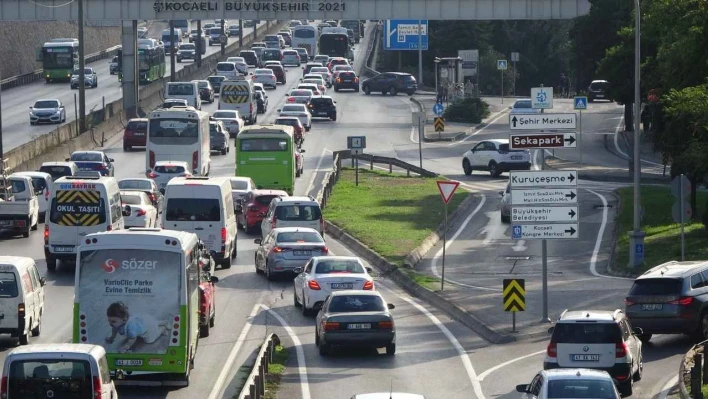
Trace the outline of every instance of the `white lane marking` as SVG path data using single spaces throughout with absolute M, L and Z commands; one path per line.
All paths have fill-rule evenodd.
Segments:
M 414 125 L 411 126 L 410 137 L 410 141 L 416 144 L 420 143 L 418 142 L 420 141 L 416 138 L 418 131 L 418 127 Z M 404 103 L 408 105 L 410 109 L 412 114 L 416 112 L 416 111 L 412 102 L 407 100 L 401 99 Z M 424 114 L 425 116 L 425 111 Z
M 619 130 L 624 120 L 624 116 L 622 116 L 619 121 L 618 124 L 615 129 L 614 136 L 614 145 L 616 150 L 626 158 L 630 160 L 630 156 L 621 149 L 618 143 Z M 665 165 L 658 163 L 642 159 L 641 160 L 640 158 L 641 162 L 656 166 L 660 166 L 662 167 Z
M 500 111 L 492 117 L 494 119 L 492 119 L 488 122 L 486 126 L 482 127 L 481 129 L 475 130 L 472 134 L 468 135 L 463 139 L 459 141 L 448 144 L 448 146 L 451 146 L 456 145 L 462 143 L 466 141 L 470 138 L 480 133 L 489 127 L 504 115 L 507 111 L 506 109 L 501 111 Z
M 445 250 L 447 249 L 461 233 L 475 215 L 479 212 L 486 201 L 486 196 L 480 196 L 480 202 L 473 212 L 467 217 L 452 237 L 446 240 Z M 440 248 L 434 256 L 431 261 L 430 269 L 434 276 L 441 278 L 441 276 L 437 270 L 437 262 L 442 254 L 443 248 Z
M 281 316 L 266 305 L 261 304 L 260 306 L 278 320 L 278 321 L 286 331 L 292 340 L 296 350 L 299 377 L 301 389 L 302 399 L 309 399 L 311 398 L 307 373 L 305 357 L 301 342 L 295 333 L 285 320 Z
M 221 397 L 220 395 L 233 364 L 237 355 L 245 341 L 251 328 L 253 319 L 255 318 L 260 308 L 261 304 L 255 304 L 240 334 L 235 342 L 233 347 L 219 375 L 214 384 L 208 399 L 216 399 Z
M 539 151 L 538 150 L 534 150 L 532 157 L 532 165 L 535 171 L 536 170 L 540 170 L 541 168 L 539 167 L 538 160 L 537 161 Z
M 515 244 L 512 248 L 513 251 L 519 252 L 524 251 L 529 248 L 525 245 L 525 240 L 517 240 Z
M 311 190 L 312 190 L 314 185 L 315 179 L 319 171 L 320 171 L 321 165 L 327 151 L 328 151 L 325 147 L 321 153 L 315 169 L 312 173 L 311 178 L 306 189 L 305 194 L 305 195 L 309 195 Z
M 397 295 L 402 299 L 410 304 L 426 316 L 432 323 L 436 325 L 447 338 L 457 352 L 460 359 L 464 366 L 477 397 L 477 399 L 486 399 L 482 390 L 480 380 L 475 371 L 471 361 L 467 353 L 460 343 L 447 327 L 434 315 L 427 310 L 426 308 L 409 298 Z
M 537 352 L 531 353 L 524 356 L 518 357 L 500 364 L 493 367 L 485 371 L 478 376 L 479 380 L 481 381 L 483 380 L 492 373 L 500 369 L 518 361 L 534 356 L 544 353 L 546 353 L 546 350 L 542 350 Z
M 503 233 L 505 229 L 500 229 L 500 225 L 502 227 L 500 219 L 495 217 L 496 211 L 486 213 L 488 220 L 487 224 L 482 231 L 482 235 L 483 234 L 487 233 L 482 245 L 485 247 L 489 245 L 493 241 L 500 239 L 504 239 L 505 237 Z
M 678 381 L 678 374 L 667 381 L 667 383 L 663 386 L 661 391 L 658 396 L 657 399 L 667 399 L 668 396 L 672 389 L 677 385 Z
M 593 251 L 590 262 L 590 271 L 594 276 L 599 277 L 623 280 L 632 280 L 634 279 L 621 277 L 605 275 L 598 272 L 597 269 L 597 259 L 607 222 L 608 216 L 608 209 L 607 207 L 608 203 L 605 197 L 601 194 L 589 189 L 585 189 L 594 194 L 600 198 L 602 202 L 603 206 L 603 211 L 601 224 L 598 233 Z

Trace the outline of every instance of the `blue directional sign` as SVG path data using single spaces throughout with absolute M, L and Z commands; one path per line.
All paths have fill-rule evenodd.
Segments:
M 507 70 L 507 60 L 497 60 L 497 69 L 500 70 Z
M 578 96 L 574 98 L 574 108 L 577 110 L 586 110 L 587 108 L 587 97 L 583 96 Z
M 520 225 L 513 225 L 512 230 L 512 239 L 521 239 L 522 237 L 522 226 Z
M 436 103 L 433 107 L 433 113 L 434 111 L 435 115 L 440 116 L 443 114 L 444 110 L 444 106 L 440 103 Z
M 384 47 L 385 50 L 418 50 L 418 20 L 386 20 L 385 26 Z M 421 24 L 422 34 L 421 38 L 422 50 L 428 50 L 428 20 L 421 20 Z

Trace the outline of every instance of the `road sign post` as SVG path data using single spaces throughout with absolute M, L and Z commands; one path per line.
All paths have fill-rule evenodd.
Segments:
M 681 261 L 685 261 L 685 222 L 692 217 L 692 209 L 691 205 L 686 203 L 686 193 L 690 193 L 692 189 L 692 185 L 689 179 L 685 175 L 681 174 L 673 179 L 671 185 L 671 190 L 672 194 L 678 201 L 673 204 L 672 211 L 672 216 L 674 221 L 681 224 Z
M 511 55 L 511 60 L 513 64 L 513 78 L 514 76 L 513 83 L 513 93 L 514 97 L 516 95 L 515 91 L 517 75 L 516 74 L 516 64 L 519 60 L 519 53 L 517 52 L 512 52 Z
M 448 204 L 454 193 L 461 183 L 454 181 L 441 180 L 436 182 L 438 188 L 444 203 L 444 218 L 443 241 L 442 265 L 441 284 L 441 293 L 444 289 L 445 271 L 446 242 L 448 218 Z
M 516 332 L 516 312 L 525 311 L 525 279 L 503 279 L 503 309 L 507 312 L 512 312 L 512 332 Z
M 578 132 L 580 141 L 582 141 L 582 111 L 587 109 L 587 97 L 583 96 L 576 96 L 574 99 L 574 109 L 579 110 L 579 128 Z M 579 163 L 581 170 L 583 166 L 582 154 L 583 154 L 582 147 L 579 153 Z
M 424 50 L 428 50 L 428 20 L 386 20 L 385 25 L 384 50 L 416 50 L 420 47 Z
M 363 151 L 366 147 L 366 136 L 347 136 L 347 146 L 350 151 L 352 156 L 355 160 L 355 186 L 358 186 L 359 179 L 358 176 L 358 155 L 363 153 Z
M 544 149 L 567 148 L 576 148 L 577 144 L 576 133 L 556 133 L 552 134 L 510 134 L 510 149 Z
M 535 87 L 531 89 L 531 98 L 532 108 L 537 109 L 553 109 L 553 87 Z
M 507 68 L 507 60 L 497 60 L 497 69 L 500 70 L 501 74 L 501 104 L 503 104 L 504 96 L 504 73 Z
M 412 116 L 413 120 L 413 124 L 418 127 L 418 136 L 419 152 L 420 168 L 423 169 L 422 146 L 422 142 L 424 138 L 424 132 L 426 117 L 426 113 L 418 111 L 413 113 Z
M 552 114 L 548 113 L 543 113 L 541 114 L 515 114 L 509 116 L 510 130 L 553 130 L 576 129 L 576 113 L 556 113 Z
M 434 120 L 434 125 L 435 131 L 439 133 L 439 138 L 441 136 L 440 132 L 443 132 L 444 130 L 444 118 L 440 117 L 435 117 Z

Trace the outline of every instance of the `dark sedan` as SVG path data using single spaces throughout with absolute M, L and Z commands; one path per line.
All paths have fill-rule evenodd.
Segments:
M 113 164 L 114 160 L 110 158 L 102 151 L 76 151 L 71 154 L 70 158 L 66 158 L 66 161 L 71 161 L 75 163 L 79 169 L 79 171 L 97 171 L 103 176 L 114 176 L 114 168 Z
M 359 93 L 359 79 L 354 72 L 347 71 L 343 71 L 338 73 L 336 79 L 334 80 L 333 87 L 335 92 L 345 89 L 352 89 Z
M 343 290 L 332 292 L 323 305 L 316 318 L 315 343 L 319 348 L 320 355 L 327 356 L 333 346 L 345 346 L 386 348 L 386 354 L 390 356 L 395 354 L 396 346 L 396 335 L 394 319 L 389 310 L 396 307 L 392 304 L 387 304 L 378 291 Z
M 208 80 L 194 80 L 198 85 L 201 101 L 205 101 L 210 103 L 214 102 L 215 95 L 215 91 Z
M 220 91 L 221 83 L 227 78 L 224 76 L 215 75 L 211 76 L 208 76 L 207 79 L 211 85 L 215 93 L 219 93 Z

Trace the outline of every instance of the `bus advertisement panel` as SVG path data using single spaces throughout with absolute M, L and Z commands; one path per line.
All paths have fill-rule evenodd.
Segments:
M 296 168 L 293 138 L 294 132 L 292 126 L 276 125 L 258 125 L 245 127 L 236 138 L 236 167 L 235 176 L 251 177 L 258 188 L 281 190 L 286 191 L 289 195 L 293 195 L 296 175 Z

